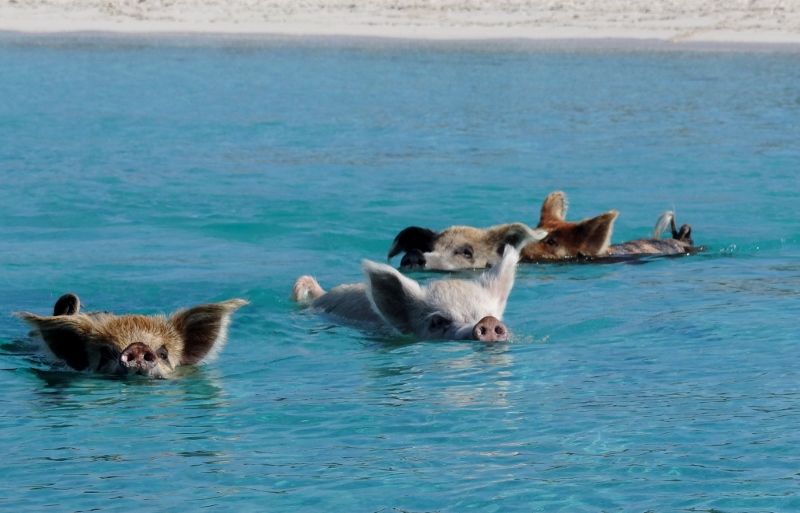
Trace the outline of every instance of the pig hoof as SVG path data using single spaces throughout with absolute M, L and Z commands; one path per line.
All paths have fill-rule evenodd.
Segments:
M 325 292 L 314 278 L 310 276 L 301 276 L 296 281 L 293 288 L 291 299 L 297 302 L 307 302 L 316 299 L 324 294 Z

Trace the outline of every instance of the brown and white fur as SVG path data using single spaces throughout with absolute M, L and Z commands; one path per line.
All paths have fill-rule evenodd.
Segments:
M 638 239 L 617 244 L 610 244 L 614 223 L 618 215 L 618 210 L 611 210 L 596 217 L 578 222 L 569 222 L 565 220 L 568 207 L 567 195 L 561 191 L 554 191 L 543 201 L 538 229 L 546 230 L 549 234 L 540 241 L 526 245 L 521 252 L 521 260 L 527 262 L 535 262 L 574 258 L 594 258 L 656 254 L 685 254 L 694 251 L 690 225 L 683 225 L 678 231 L 675 226 L 674 213 L 669 211 L 663 213 L 657 221 L 653 238 Z M 670 226 L 673 237 L 665 240 L 658 237 Z
M 525 263 L 554 261 L 558 259 L 620 257 L 653 254 L 684 254 L 698 251 L 693 245 L 690 225 L 684 225 L 677 231 L 673 212 L 664 212 L 658 220 L 653 238 L 639 239 L 612 245 L 611 238 L 618 211 L 612 210 L 593 218 L 577 222 L 569 222 L 565 220 L 568 207 L 567 195 L 561 191 L 554 191 L 543 201 L 539 224 L 532 230 L 520 222 L 482 230 L 470 227 L 454 226 L 438 232 L 418 227 L 409 227 L 400 232 L 393 242 L 388 254 L 389 259 L 400 253 L 405 252 L 400 265 L 401 269 L 453 270 L 485 267 L 494 263 L 493 256 L 504 234 L 520 252 L 520 261 Z M 672 238 L 666 239 L 659 238 L 667 228 L 671 228 Z
M 292 294 L 294 301 L 309 303 L 311 308 L 347 321 L 363 324 L 371 328 L 393 328 L 403 334 L 410 335 L 420 340 L 475 340 L 489 342 L 507 340 L 508 331 L 501 321 L 514 280 L 519 254 L 513 246 L 507 245 L 500 261 L 475 280 L 439 280 L 423 285 L 403 275 L 391 266 L 364 260 L 362 264 L 364 283 L 337 286 L 326 293 L 312 276 L 302 276 L 296 280 Z
M 82 312 L 79 297 L 73 294 L 65 294 L 55 304 L 53 316 L 39 316 L 25 311 L 14 314 L 35 328 L 34 332 L 42 339 L 44 352 L 58 362 L 63 362 L 74 370 L 119 375 L 137 374 L 158 378 L 167 378 L 178 366 L 203 364 L 215 358 L 225 344 L 231 314 L 249 302 L 241 299 L 233 299 L 219 303 L 205 304 L 178 311 L 168 316 L 123 315 L 119 316 L 106 312 Z
M 483 229 L 464 226 L 454 226 L 437 233 L 425 228 L 413 227 L 406 228 L 397 235 L 388 251 L 388 261 L 400 253 L 405 253 L 401 261 L 401 268 L 410 270 L 417 269 L 450 270 L 491 267 L 500 261 L 505 247 L 510 245 L 519 251 L 528 244 L 541 240 L 548 234 L 545 230 L 534 230 L 521 223 L 511 223 Z

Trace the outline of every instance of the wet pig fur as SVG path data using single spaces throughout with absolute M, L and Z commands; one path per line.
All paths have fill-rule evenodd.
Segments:
M 217 303 L 205 304 L 178 311 L 168 316 L 122 315 L 118 316 L 107 312 L 82 312 L 80 300 L 75 294 L 65 294 L 56 302 L 52 316 L 39 316 L 25 311 L 15 314 L 34 328 L 34 332 L 43 342 L 43 351 L 55 361 L 64 363 L 74 370 L 118 375 L 137 374 L 158 378 L 167 378 L 178 366 L 203 364 L 216 358 L 226 342 L 231 313 L 249 303 L 241 299 L 233 299 Z
M 501 321 L 514 281 L 519 252 L 510 244 L 505 249 L 501 260 L 475 280 L 439 280 L 423 285 L 403 275 L 390 266 L 364 260 L 362 266 L 364 283 L 351 285 L 341 285 L 325 292 L 312 276 L 302 276 L 295 282 L 292 298 L 298 302 L 309 303 L 311 308 L 349 321 L 366 325 L 372 328 L 392 328 L 403 334 L 412 336 L 420 340 L 448 339 L 453 340 L 477 340 L 487 342 L 506 340 L 509 333 Z
M 388 252 L 388 259 L 405 252 L 400 264 L 401 269 L 452 270 L 491 266 L 496 262 L 497 246 L 502 241 L 510 243 L 520 250 L 520 262 L 542 262 L 575 258 L 634 257 L 638 255 L 673 254 L 685 254 L 699 251 L 693 245 L 690 225 L 684 225 L 677 230 L 673 212 L 664 212 L 657 221 L 653 237 L 633 240 L 617 244 L 611 244 L 614 223 L 619 214 L 617 210 L 611 210 L 593 218 L 575 222 L 566 221 L 568 203 L 566 194 L 561 191 L 555 191 L 547 196 L 542 205 L 539 223 L 534 230 L 521 223 L 515 223 L 484 229 L 461 226 L 454 226 L 438 232 L 419 227 L 409 227 L 401 231 L 394 240 Z M 673 238 L 661 238 L 661 234 L 670 229 Z
M 671 254 L 685 254 L 697 251 L 691 238 L 691 227 L 685 223 L 678 231 L 675 225 L 674 213 L 670 211 L 663 212 L 657 221 L 652 238 L 637 239 L 617 244 L 611 244 L 614 223 L 619 214 L 617 210 L 611 210 L 593 218 L 577 222 L 565 221 L 569 204 L 566 194 L 561 191 L 555 191 L 547 196 L 542 205 L 538 229 L 544 230 L 549 234 L 541 240 L 526 245 L 521 252 L 521 260 L 528 262 L 537 262 L 557 259 L 619 257 L 642 255 Z M 671 238 L 660 238 L 667 228 L 671 229 Z
M 471 268 L 477 269 L 490 267 L 500 262 L 505 246 L 510 245 L 519 251 L 527 245 L 540 240 L 548 234 L 545 230 L 533 229 L 522 223 L 511 223 L 482 229 L 465 226 L 454 226 L 438 232 L 418 227 L 409 227 L 400 232 L 394 240 L 387 255 L 389 260 L 401 253 L 405 253 L 401 261 L 401 267 L 410 270 L 419 269 L 452 270 Z

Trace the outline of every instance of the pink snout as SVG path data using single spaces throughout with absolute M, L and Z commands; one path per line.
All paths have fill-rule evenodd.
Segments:
M 120 355 L 119 360 L 121 365 L 132 371 L 143 372 L 149 373 L 156 365 L 158 359 L 155 351 L 145 344 L 140 342 L 136 342 L 128 346 Z
M 473 338 L 478 341 L 487 342 L 505 341 L 508 337 L 508 331 L 505 325 L 499 320 L 492 316 L 487 316 L 480 320 L 473 329 Z

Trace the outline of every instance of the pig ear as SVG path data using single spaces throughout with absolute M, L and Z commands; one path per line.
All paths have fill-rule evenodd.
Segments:
M 38 331 L 46 345 L 55 357 L 65 362 L 72 368 L 80 371 L 86 369 L 89 365 L 87 341 L 92 328 L 83 317 L 65 315 L 46 317 L 42 317 L 26 312 L 22 312 L 14 314 L 32 326 Z
M 188 309 L 179 311 L 171 315 L 169 321 L 182 336 L 184 341 L 184 346 L 180 361 L 181 365 L 193 365 L 207 362 L 213 360 L 225 344 L 231 314 L 239 308 L 249 303 L 241 299 L 233 299 L 223 302 L 199 305 Z
M 414 309 L 413 305 L 424 299 L 424 293 L 418 283 L 404 276 L 390 266 L 373 262 L 365 259 L 362 263 L 362 270 L 365 277 L 366 292 L 373 309 L 389 324 L 402 333 L 409 334 L 413 332 L 412 314 Z
M 53 316 L 68 315 L 74 315 L 80 312 L 81 303 L 78 296 L 72 293 L 68 293 L 61 296 L 54 305 L 54 311 Z
M 504 310 L 506 301 L 513 287 L 515 278 L 516 266 L 519 260 L 519 253 L 513 246 L 507 245 L 505 248 L 502 260 L 497 264 L 485 272 L 479 279 L 480 284 L 495 298 L 499 300 L 502 307 L 501 310 Z
M 618 215 L 618 211 L 612 210 L 594 218 L 582 221 L 575 228 L 578 237 L 582 242 L 579 248 L 579 252 L 584 256 L 602 256 L 609 246 L 614 223 Z
M 567 195 L 562 191 L 554 191 L 546 197 L 541 208 L 540 225 L 548 220 L 565 220 L 569 204 L 568 203 Z
M 411 226 L 401 231 L 394 240 L 389 250 L 387 258 L 389 261 L 396 255 L 415 249 L 419 250 L 424 253 L 432 251 L 434 242 L 436 237 L 436 232 L 426 228 L 415 227 Z
M 497 245 L 497 253 L 503 255 L 507 244 L 519 250 L 529 243 L 541 241 L 546 236 L 548 232 L 542 229 L 532 229 L 522 223 L 511 223 L 497 228 L 495 235 L 498 240 Z

